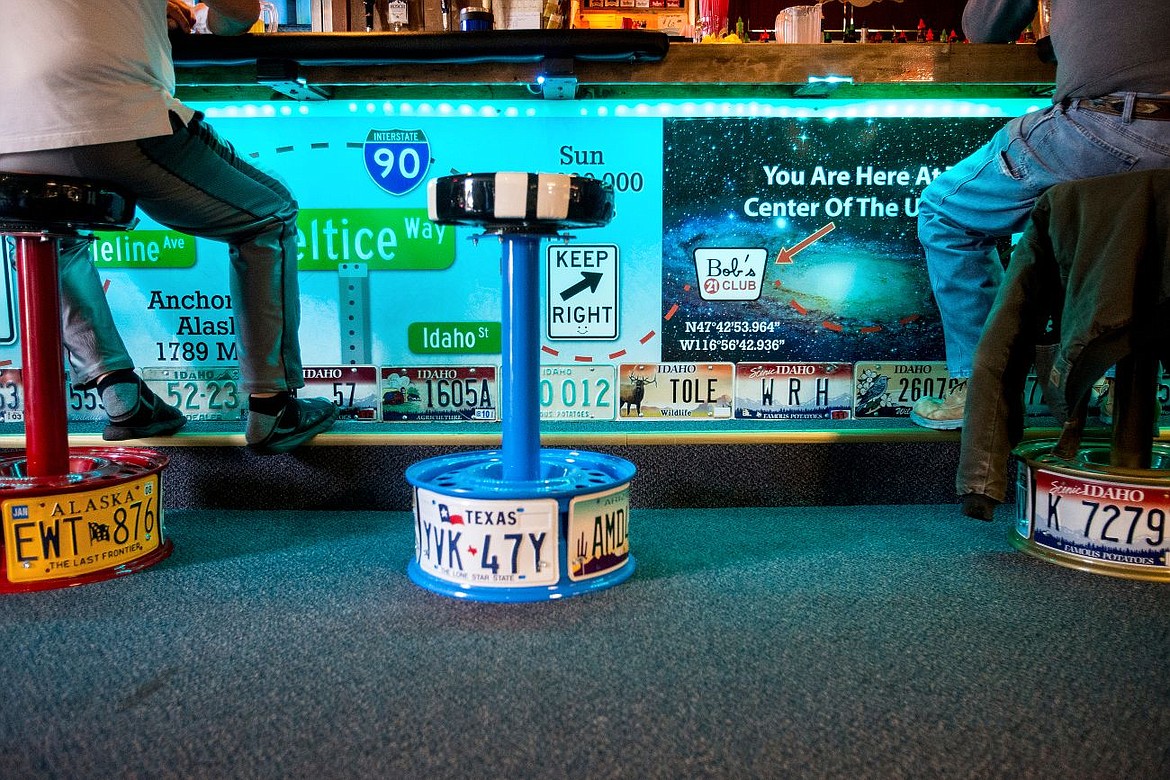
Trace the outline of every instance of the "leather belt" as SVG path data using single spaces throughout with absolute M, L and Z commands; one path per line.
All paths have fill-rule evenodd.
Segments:
M 1133 113 L 1134 119 L 1142 119 L 1164 121 L 1170 121 L 1170 98 L 1147 98 L 1135 99 Z M 1125 104 L 1125 97 L 1105 96 L 1100 98 L 1084 99 L 1079 100 L 1079 107 L 1096 112 L 1120 116 L 1124 116 Z

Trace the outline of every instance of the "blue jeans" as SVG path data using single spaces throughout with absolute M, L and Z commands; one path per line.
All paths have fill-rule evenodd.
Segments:
M 161 224 L 190 235 L 226 242 L 229 248 L 231 291 L 242 387 L 246 392 L 274 392 L 304 387 L 298 336 L 300 304 L 297 271 L 297 203 L 285 185 L 241 159 L 198 115 L 186 126 L 172 113 L 175 134 L 126 142 L 0 155 L 0 171 L 96 178 L 136 194 L 139 208 Z M 134 366 L 116 327 L 85 241 L 62 241 L 60 260 L 63 341 L 69 353 L 72 383 L 82 389 L 93 386 L 97 378 L 110 371 Z
M 969 378 L 974 353 L 1004 273 L 995 245 L 997 239 L 1021 232 L 1039 195 L 1056 183 L 1149 168 L 1170 168 L 1170 122 L 1134 117 L 1131 106 L 1122 117 L 1091 111 L 1074 99 L 1066 105 L 1056 105 L 1015 118 L 997 132 L 987 144 L 936 178 L 921 194 L 918 225 L 935 299 L 941 313 L 948 371 L 953 378 Z

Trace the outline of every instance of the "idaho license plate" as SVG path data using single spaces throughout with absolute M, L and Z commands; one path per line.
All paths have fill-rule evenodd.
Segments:
M 5 368 L 0 371 L 0 422 L 16 422 L 23 421 L 24 405 L 24 397 L 21 370 L 13 368 Z
M 297 393 L 304 397 L 326 397 L 339 407 L 341 419 L 372 421 L 378 419 L 378 403 L 379 379 L 377 366 L 369 365 L 340 365 L 336 366 L 316 366 L 304 368 L 305 387 Z
M 539 499 L 524 501 L 489 500 L 453 497 L 418 488 L 415 494 L 416 540 L 416 560 L 423 571 L 444 580 L 470 586 L 533 586 L 555 584 L 559 579 L 557 527 L 560 515 L 556 499 Z
M 208 421 L 241 420 L 247 413 L 246 395 L 239 390 L 239 369 L 234 367 L 202 367 L 198 368 L 142 368 L 142 377 L 157 395 L 177 408 L 192 421 Z
M 162 542 L 159 474 L 150 474 L 139 479 L 103 489 L 46 497 L 7 499 L 0 504 L 4 527 L 4 544 L 8 579 L 12 582 L 26 582 L 77 576 L 129 562 L 157 549 Z
M 623 419 L 652 418 L 670 418 L 696 420 L 729 419 L 732 415 L 733 381 L 733 365 L 729 363 L 677 363 L 622 364 L 619 369 L 619 417 Z
M 849 419 L 852 403 L 852 365 L 843 363 L 738 363 L 736 367 L 736 381 L 735 414 L 737 419 Z
M 1031 519 L 1034 543 L 1050 549 L 1119 564 L 1165 567 L 1170 539 L 1167 516 L 1170 511 L 1170 492 L 1157 486 L 1106 482 L 1037 469 Z
M 570 364 L 542 366 L 540 370 L 539 395 L 540 403 L 540 419 L 545 420 L 614 420 L 617 403 L 616 369 L 612 366 L 602 366 Z
M 854 417 L 858 419 L 871 418 L 909 417 L 910 411 L 916 401 L 923 396 L 944 396 L 964 381 L 950 378 L 944 362 L 884 362 L 880 363 L 860 362 L 854 365 Z
M 382 419 L 386 421 L 493 421 L 497 419 L 497 401 L 496 368 L 492 366 L 427 366 L 423 367 L 383 367 L 381 372 L 382 408 Z

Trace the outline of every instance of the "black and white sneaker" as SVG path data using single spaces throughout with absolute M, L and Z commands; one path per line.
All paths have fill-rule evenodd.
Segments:
M 331 427 L 338 416 L 339 408 L 324 397 L 307 399 L 294 399 L 275 416 L 251 410 L 248 414 L 246 437 L 247 447 L 257 454 L 278 454 L 288 452 Z

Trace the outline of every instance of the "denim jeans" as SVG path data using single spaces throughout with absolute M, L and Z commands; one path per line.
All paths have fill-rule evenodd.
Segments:
M 955 378 L 970 378 L 975 350 L 1001 281 L 1004 270 L 995 247 L 996 239 L 1021 232 L 1039 195 L 1059 182 L 1154 168 L 1170 168 L 1170 121 L 1142 119 L 1132 115 L 1132 106 L 1122 117 L 1091 111 L 1074 99 L 1066 105 L 1056 105 L 1012 119 L 983 147 L 940 175 L 921 194 L 918 227 L 935 299 L 941 313 L 948 371 Z M 1135 97 L 1155 97 L 1131 93 Z
M 172 113 L 174 134 L 126 142 L 0 155 L 0 171 L 95 178 L 135 193 L 140 209 L 161 224 L 189 235 L 226 242 L 229 248 L 229 275 L 242 387 L 246 392 L 271 392 L 296 389 L 304 385 L 298 337 L 300 315 L 297 270 L 296 200 L 282 183 L 246 162 L 197 115 L 186 126 Z M 62 241 L 60 262 L 63 339 L 70 358 L 71 379 L 78 388 L 89 388 L 101 374 L 135 366 L 117 330 L 85 241 Z

